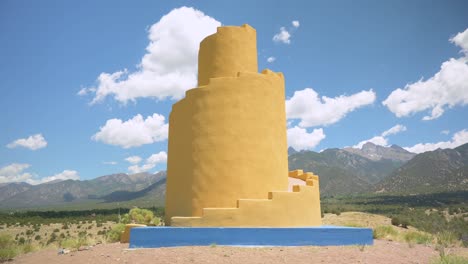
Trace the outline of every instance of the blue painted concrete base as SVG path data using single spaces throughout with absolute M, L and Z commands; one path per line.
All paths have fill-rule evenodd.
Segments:
M 235 246 L 298 246 L 315 245 L 320 246 L 343 245 L 373 245 L 373 240 L 372 229 L 366 228 L 357 228 L 334 226 L 321 226 L 319 227 L 277 228 L 240 228 L 234 227 L 230 228 L 214 227 L 142 227 L 132 228 L 130 234 L 130 248 L 149 248 L 166 247 L 189 246 L 205 246 L 214 244 L 218 245 Z

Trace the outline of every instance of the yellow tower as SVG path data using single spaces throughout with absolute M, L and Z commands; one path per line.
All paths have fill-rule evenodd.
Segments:
M 256 45 L 256 30 L 248 25 L 239 26 L 219 27 L 216 33 L 205 38 L 200 44 L 199 59 L 198 87 L 187 91 L 185 98 L 174 104 L 169 119 L 169 134 L 166 203 L 166 224 L 176 226 L 315 226 L 321 225 L 318 178 L 315 174 L 298 171 L 288 172 L 284 79 L 282 73 L 275 73 L 269 70 L 258 72 Z M 289 183 L 288 177 L 298 178 L 300 184 L 288 191 Z

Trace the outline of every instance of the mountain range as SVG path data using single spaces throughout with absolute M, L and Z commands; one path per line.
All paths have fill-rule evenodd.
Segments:
M 419 154 L 411 153 L 400 147 L 395 145 L 388 147 L 379 146 L 372 143 L 367 143 L 360 148 L 327 149 L 321 152 L 307 151 L 298 151 L 288 148 L 289 170 L 300 169 L 313 172 L 320 176 L 320 190 L 322 196 L 355 194 L 362 193 L 389 193 L 412 194 L 454 191 L 468 191 L 468 143 L 453 149 L 439 149 Z M 58 209 L 113 208 L 120 206 L 164 206 L 164 201 L 166 181 L 166 172 L 162 171 L 155 174 L 141 173 L 128 175 L 124 173 L 103 176 L 90 180 L 70 180 L 49 182 L 37 185 L 32 185 L 25 183 L 0 183 L 0 209 L 26 209 L 49 208 Z

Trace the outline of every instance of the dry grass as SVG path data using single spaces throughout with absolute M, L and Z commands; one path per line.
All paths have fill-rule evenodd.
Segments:
M 3 227 L 0 231 L 1 234 L 8 234 L 14 238 L 18 238 L 15 241 L 17 242 L 22 239 L 23 239 L 28 243 L 35 248 L 56 248 L 60 245 L 60 241 L 67 239 L 79 239 L 84 240 L 85 237 L 87 241 L 101 242 L 105 242 L 105 237 L 102 232 L 110 229 L 116 223 L 110 222 L 103 223 L 99 228 L 94 220 L 91 224 L 86 221 L 75 224 L 67 224 L 65 229 L 63 223 L 57 223 L 46 225 L 40 225 L 39 230 L 35 230 L 34 226 L 22 226 L 16 225 L 7 227 L 6 225 L 0 225 Z M 55 240 L 51 242 L 51 236 L 56 236 Z M 97 233 L 101 231 L 101 235 Z
M 392 241 L 405 242 L 411 246 L 415 244 L 424 244 L 426 245 L 435 243 L 436 239 L 431 234 L 417 230 L 416 228 L 410 226 L 407 228 L 393 226 L 391 223 L 391 218 L 384 216 L 360 212 L 343 212 L 338 216 L 334 214 L 325 214 L 323 220 L 323 224 L 328 225 L 336 225 L 356 227 L 368 227 L 374 229 L 374 238 Z

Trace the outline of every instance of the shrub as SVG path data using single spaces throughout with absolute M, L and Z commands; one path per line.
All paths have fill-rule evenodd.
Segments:
M 437 234 L 437 242 L 438 244 L 443 246 L 444 247 L 448 247 L 455 244 L 457 242 L 457 238 L 455 234 L 453 232 L 447 231 L 442 231 Z
M 152 211 L 146 209 L 134 208 L 129 211 L 129 213 L 124 215 L 121 222 L 125 224 L 132 223 L 151 225 L 159 225 L 161 220 L 157 217 L 155 217 Z
M 34 232 L 33 230 L 27 230 L 26 233 L 27 236 L 31 236 Z
M 70 239 L 65 239 L 60 242 L 60 247 L 68 249 L 78 249 L 80 247 L 79 242 L 79 240 L 75 238 L 76 239 L 68 238 Z
M 29 243 L 25 243 L 22 247 L 21 249 L 22 253 L 28 253 L 34 251 L 35 248 L 34 247 L 31 243 L 27 242 Z
M 404 234 L 404 240 L 409 243 L 424 244 L 426 245 L 431 243 L 432 241 L 432 236 L 429 234 L 424 233 L 420 232 L 413 231 L 409 231 Z
M 120 237 L 125 228 L 125 225 L 123 224 L 115 224 L 109 232 L 107 232 L 106 237 L 107 241 L 111 242 L 115 242 L 120 241 Z
M 0 237 L 0 262 L 6 261 L 12 259 L 17 255 L 19 254 L 18 249 L 13 239 L 10 235 L 6 234 L 1 234 Z
M 20 237 L 18 241 L 19 244 L 24 244 L 26 242 L 24 237 Z
M 40 235 L 36 235 L 34 239 L 37 240 L 35 241 L 41 240 L 41 236 Z
M 408 227 L 410 224 L 408 220 L 406 219 L 402 219 L 400 222 L 402 227 L 404 228 L 408 228 Z
M 56 241 L 57 237 L 58 236 L 54 233 L 52 233 L 48 241 L 47 240 L 47 244 L 50 244 Z
M 375 239 L 388 238 L 395 238 L 398 234 L 398 232 L 391 226 L 377 226 L 373 231 L 373 236 Z
M 400 219 L 396 217 L 392 217 L 391 222 L 391 224 L 395 226 L 399 226 L 401 223 Z
M 54 233 L 58 233 L 59 231 L 59 229 L 57 228 L 53 230 Z

